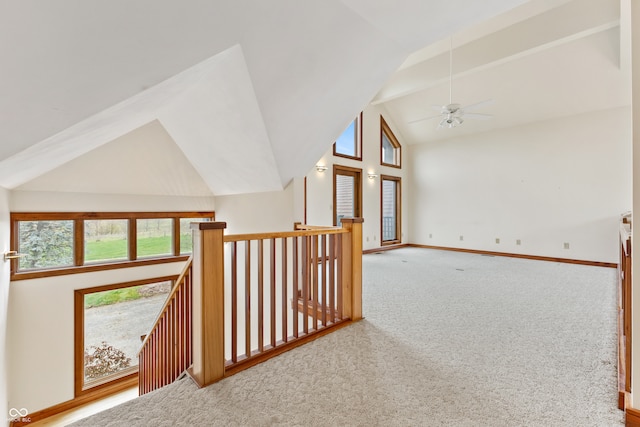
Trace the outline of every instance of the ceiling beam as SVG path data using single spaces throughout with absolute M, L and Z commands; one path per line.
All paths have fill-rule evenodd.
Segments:
M 615 0 L 575 0 L 457 47 L 453 49 L 453 75 L 459 77 L 511 61 L 618 26 L 620 22 L 620 2 Z M 378 93 L 371 103 L 380 104 L 425 90 L 446 81 L 449 77 L 449 52 L 445 52 L 398 71 Z

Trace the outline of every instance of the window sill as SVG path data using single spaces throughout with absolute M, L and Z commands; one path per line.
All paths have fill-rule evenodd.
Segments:
M 133 267 L 178 262 L 183 262 L 189 260 L 189 255 L 182 255 L 180 256 L 174 256 L 158 258 L 148 258 L 132 261 L 104 263 L 102 264 L 95 264 L 43 270 L 36 270 L 14 273 L 11 274 L 10 281 L 16 281 L 23 280 L 75 274 Z

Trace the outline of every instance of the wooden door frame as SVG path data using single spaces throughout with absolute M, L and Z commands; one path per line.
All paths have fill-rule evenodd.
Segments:
M 333 169 L 333 225 L 337 227 L 337 194 L 336 189 L 337 179 L 337 175 L 350 176 L 354 177 L 354 185 L 356 194 L 354 196 L 354 217 L 362 217 L 362 169 L 346 166 L 334 164 Z

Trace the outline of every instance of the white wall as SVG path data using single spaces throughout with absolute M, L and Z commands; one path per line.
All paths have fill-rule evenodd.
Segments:
M 295 216 L 294 212 L 299 210 L 294 208 L 294 203 L 300 203 L 300 198 L 295 194 L 302 189 L 293 181 L 282 191 L 246 194 L 242 195 L 219 196 L 215 198 L 216 216 L 217 221 L 227 222 L 226 234 L 251 233 L 277 231 L 293 231 L 293 223 L 302 219 Z
M 618 259 L 618 222 L 620 213 L 631 210 L 631 115 L 629 107 L 592 113 L 443 141 L 412 146 L 409 151 L 412 171 L 411 214 L 411 243 L 615 263 Z M 564 249 L 564 243 L 569 243 L 569 249 Z
M 9 296 L 8 329 L 8 361 L 9 407 L 25 408 L 30 412 L 41 410 L 74 398 L 74 290 L 78 289 L 176 274 L 180 273 L 184 263 L 165 264 L 92 273 L 86 273 L 12 282 Z
M 84 288 L 176 274 L 180 273 L 183 263 L 166 264 L 28 280 L 10 282 L 7 328 L 8 407 L 25 408 L 30 412 L 41 410 L 74 398 L 73 352 L 74 334 L 74 290 Z M 214 211 L 214 199 L 210 197 L 193 197 L 99 194 L 57 192 L 11 191 L 10 207 L 12 211 L 59 211 L 64 212 L 87 211 Z M 4 228 L 8 230 L 8 217 L 0 232 L 1 239 Z M 0 197 L 0 215 L 2 211 L 2 201 Z
M 62 192 L 25 191 L 12 191 L 10 209 L 14 212 L 140 212 L 211 211 L 215 210 L 214 197 L 190 197 L 141 195 L 97 194 Z
M 7 320 L 7 316 L 10 284 L 9 283 L 10 272 L 9 263 L 0 260 L 0 425 L 7 424 L 3 421 L 8 415 L 7 379 L 6 356 L 9 349 L 6 342 Z M 3 254 L 9 250 L 10 246 L 9 207 L 9 191 L 0 186 L 0 253 Z
M 380 248 L 380 174 L 402 177 L 402 242 L 406 244 L 410 225 L 408 219 L 407 196 L 410 186 L 408 178 L 409 165 L 407 145 L 403 143 L 403 138 L 397 129 L 390 116 L 383 107 L 370 105 L 363 112 L 363 125 L 362 136 L 363 140 L 362 155 L 362 161 L 333 156 L 333 150 L 332 145 L 317 163 L 329 167 L 326 171 L 321 173 L 316 171 L 315 166 L 307 175 L 307 223 L 313 225 L 333 225 L 333 181 L 332 168 L 334 164 L 358 168 L 362 169 L 363 227 L 363 249 Z M 402 146 L 402 169 L 380 165 L 380 115 L 382 115 Z M 374 173 L 379 176 L 372 180 L 367 177 L 367 173 Z

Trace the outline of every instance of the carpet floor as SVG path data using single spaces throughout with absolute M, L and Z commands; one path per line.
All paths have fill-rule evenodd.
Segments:
M 189 378 L 78 422 L 76 426 L 314 426 L 623 426 L 623 412 L 617 409 L 616 298 L 616 273 L 615 269 L 413 248 L 406 248 L 363 256 L 363 310 L 365 319 L 201 390 Z

